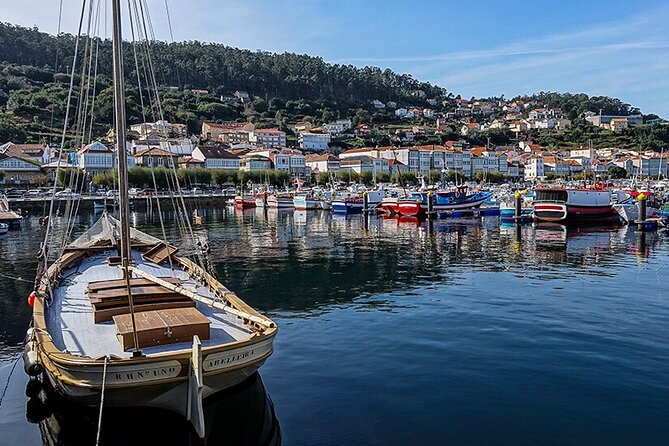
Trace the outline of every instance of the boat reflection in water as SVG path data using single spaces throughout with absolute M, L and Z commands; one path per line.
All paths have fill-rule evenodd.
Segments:
M 213 445 L 231 444 L 248 445 L 281 445 L 281 432 L 272 401 L 266 391 L 260 375 L 256 373 L 239 385 L 219 392 L 205 399 L 203 403 L 207 436 L 202 441 L 183 416 L 166 410 L 143 408 L 104 408 L 100 444 L 109 445 L 200 445 L 204 444 Z M 42 440 L 45 445 L 84 445 L 89 446 L 96 443 L 99 410 L 65 402 L 49 389 L 30 399 L 27 406 L 27 419 L 39 424 Z

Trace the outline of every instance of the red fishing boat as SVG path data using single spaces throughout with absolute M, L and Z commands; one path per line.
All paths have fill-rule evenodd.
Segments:
M 399 202 L 400 200 L 396 197 L 386 197 L 382 199 L 380 205 L 382 210 L 386 213 L 392 215 L 400 213 L 399 208 Z
M 428 209 L 427 198 L 426 194 L 418 193 L 417 194 L 413 194 L 411 198 L 399 200 L 397 206 L 399 215 L 409 216 L 422 217 L 426 215 Z

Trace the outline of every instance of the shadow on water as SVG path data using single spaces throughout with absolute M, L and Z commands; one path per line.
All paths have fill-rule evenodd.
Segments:
M 202 441 L 183 417 L 170 411 L 142 408 L 104 408 L 100 444 L 107 445 L 213 445 L 231 444 L 240 445 L 280 445 L 282 439 L 280 426 L 274 410 L 274 406 L 266 391 L 260 375 L 256 373 L 240 385 L 217 393 L 203 401 L 207 436 Z M 50 389 L 27 401 L 26 416 L 30 422 L 39 424 L 41 439 L 45 445 L 62 446 L 94 445 L 96 440 L 98 417 L 98 408 L 86 408 L 64 401 Z

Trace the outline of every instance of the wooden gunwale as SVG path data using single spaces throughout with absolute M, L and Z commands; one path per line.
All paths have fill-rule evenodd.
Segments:
M 44 298 L 48 293 L 47 283 L 56 280 L 64 270 L 87 256 L 85 250 L 72 251 L 68 252 L 50 266 L 40 281 L 33 308 L 33 320 L 38 354 L 47 371 L 51 373 L 64 383 L 82 387 L 95 388 L 100 387 L 81 380 L 72 379 L 64 375 L 60 370 L 78 370 L 103 367 L 105 357 L 93 358 L 69 354 L 58 349 L 53 342 L 46 326 Z M 259 343 L 274 337 L 278 330 L 275 323 L 248 305 L 195 263 L 183 257 L 173 256 L 173 261 L 184 268 L 190 277 L 203 279 L 215 294 L 223 298 L 225 303 L 232 307 L 269 322 L 271 326 L 265 327 L 243 318 L 250 329 L 255 332 L 246 339 L 201 348 L 203 355 L 223 352 Z M 187 375 L 191 352 L 189 347 L 182 350 L 158 353 L 139 358 L 129 357 L 119 358 L 113 356 L 107 367 L 112 369 L 133 365 L 148 365 L 169 360 L 176 360 L 183 366 L 178 376 L 171 378 L 157 379 L 150 382 L 132 383 L 126 382 L 118 385 L 124 387 L 144 386 L 184 380 Z M 232 371 L 263 361 L 273 353 L 273 347 L 269 352 L 249 363 L 204 372 L 205 376 L 209 376 Z M 91 242 L 91 246 L 97 246 Z

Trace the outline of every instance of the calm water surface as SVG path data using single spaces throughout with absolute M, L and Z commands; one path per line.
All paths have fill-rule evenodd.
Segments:
M 669 431 L 669 287 L 666 280 L 669 240 L 664 233 L 640 234 L 629 228 L 569 230 L 558 227 L 502 227 L 496 218 L 423 221 L 334 216 L 324 213 L 205 210 L 205 227 L 197 232 L 207 242 L 219 279 L 259 310 L 271 316 L 281 326 L 273 354 L 256 378 L 208 402 L 209 444 L 270 444 L 282 440 L 285 445 L 398 444 L 667 444 Z M 37 219 L 27 219 L 23 229 L 0 241 L 0 386 L 4 389 L 31 315 L 25 301 L 33 285 L 13 278 L 33 279 L 38 238 Z M 0 411 L 0 444 L 35 445 L 54 438 L 66 444 L 92 444 L 96 414 L 54 405 L 46 422 L 30 423 L 41 418 L 39 410 L 26 413 L 25 378 L 20 362 L 8 385 Z M 157 438 L 123 433 L 142 421 L 140 432 L 160 432 L 169 443 L 196 443 L 184 423 L 168 414 L 143 411 L 104 414 L 104 444 L 153 443 Z M 134 213 L 134 225 L 160 236 L 157 214 Z M 87 214 L 78 221 L 82 228 L 96 220 Z

